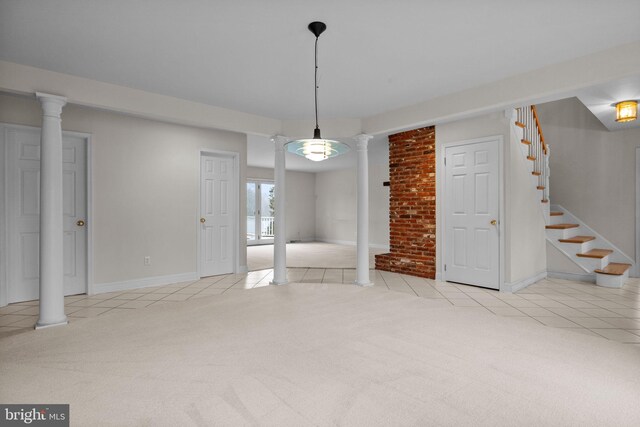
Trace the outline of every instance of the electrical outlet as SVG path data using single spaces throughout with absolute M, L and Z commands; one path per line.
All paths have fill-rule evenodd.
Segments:
M 144 259 L 144 265 L 146 266 L 150 266 L 151 264 L 151 257 L 149 256 L 145 256 Z

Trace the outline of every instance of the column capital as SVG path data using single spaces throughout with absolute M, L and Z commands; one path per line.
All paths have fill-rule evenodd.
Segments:
M 63 108 L 67 103 L 67 98 L 62 96 L 44 93 L 42 92 L 36 92 L 35 94 L 36 98 L 40 101 L 45 116 L 50 116 L 59 118 Z
M 353 137 L 356 142 L 357 148 L 360 149 L 366 149 L 369 141 L 370 140 L 374 137 L 372 135 L 366 134 L 362 133 L 364 134 L 359 134 Z
M 284 148 L 284 147 L 291 139 L 285 136 L 279 135 L 275 135 L 270 138 L 270 141 L 274 143 L 274 145 L 275 143 L 277 148 Z

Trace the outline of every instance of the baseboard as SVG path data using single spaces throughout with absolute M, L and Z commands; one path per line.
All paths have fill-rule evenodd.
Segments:
M 435 280 L 442 280 L 442 276 L 440 272 L 437 272 L 435 275 Z
M 335 244 L 352 246 L 356 246 L 358 242 L 352 241 L 335 240 L 323 239 L 317 239 L 314 241 L 321 242 Z M 370 242 L 369 247 L 375 249 L 380 249 L 388 251 L 390 250 L 390 246 L 389 245 L 379 244 L 371 244 Z
M 500 289 L 500 291 L 505 292 L 509 292 L 513 293 L 523 289 L 547 277 L 548 274 L 546 270 L 538 273 L 533 276 L 511 283 L 504 283 L 503 289 Z
M 117 291 L 122 291 L 170 284 L 198 280 L 199 277 L 197 272 L 192 272 L 188 273 L 184 273 L 171 275 L 150 277 L 125 281 L 107 283 L 95 284 L 90 289 L 89 294 L 92 295 Z
M 288 240 L 287 243 L 307 243 L 317 241 L 314 237 L 305 237 L 307 238 L 294 239 Z
M 595 274 L 582 274 L 572 273 L 560 272 L 556 272 L 548 271 L 548 277 L 553 278 L 568 280 L 587 282 L 595 283 L 596 279 Z

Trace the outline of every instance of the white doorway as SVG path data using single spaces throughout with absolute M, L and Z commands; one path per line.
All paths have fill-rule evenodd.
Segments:
M 39 299 L 39 244 L 40 160 L 40 129 L 14 125 L 0 125 L 1 137 L 2 168 L 6 182 L 2 218 L 6 226 L 2 264 L 6 270 L 4 299 L 0 302 L 9 303 Z M 63 132 L 63 198 L 64 242 L 64 295 L 70 295 L 86 293 L 88 280 L 87 250 L 88 246 L 87 215 L 88 206 L 87 165 L 88 137 L 73 133 Z
M 500 193 L 501 185 L 501 139 L 496 137 L 447 145 L 444 149 L 444 227 L 444 259 L 443 274 L 444 280 L 495 289 L 500 289 L 501 217 Z
M 238 235 L 238 211 L 237 162 L 235 156 L 202 152 L 200 162 L 200 207 L 199 240 L 199 273 L 201 277 L 223 274 L 233 273 L 236 263 Z
M 274 192 L 275 188 L 273 181 L 259 180 L 247 180 L 247 245 L 266 244 L 271 244 L 274 240 L 274 230 L 275 208 Z

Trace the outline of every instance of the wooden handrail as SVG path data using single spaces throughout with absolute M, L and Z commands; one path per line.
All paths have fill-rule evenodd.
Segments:
M 536 107 L 535 105 L 531 105 L 531 109 L 536 123 L 536 125 L 544 153 L 547 154 L 547 149 L 545 141 L 541 127 L 538 116 Z

